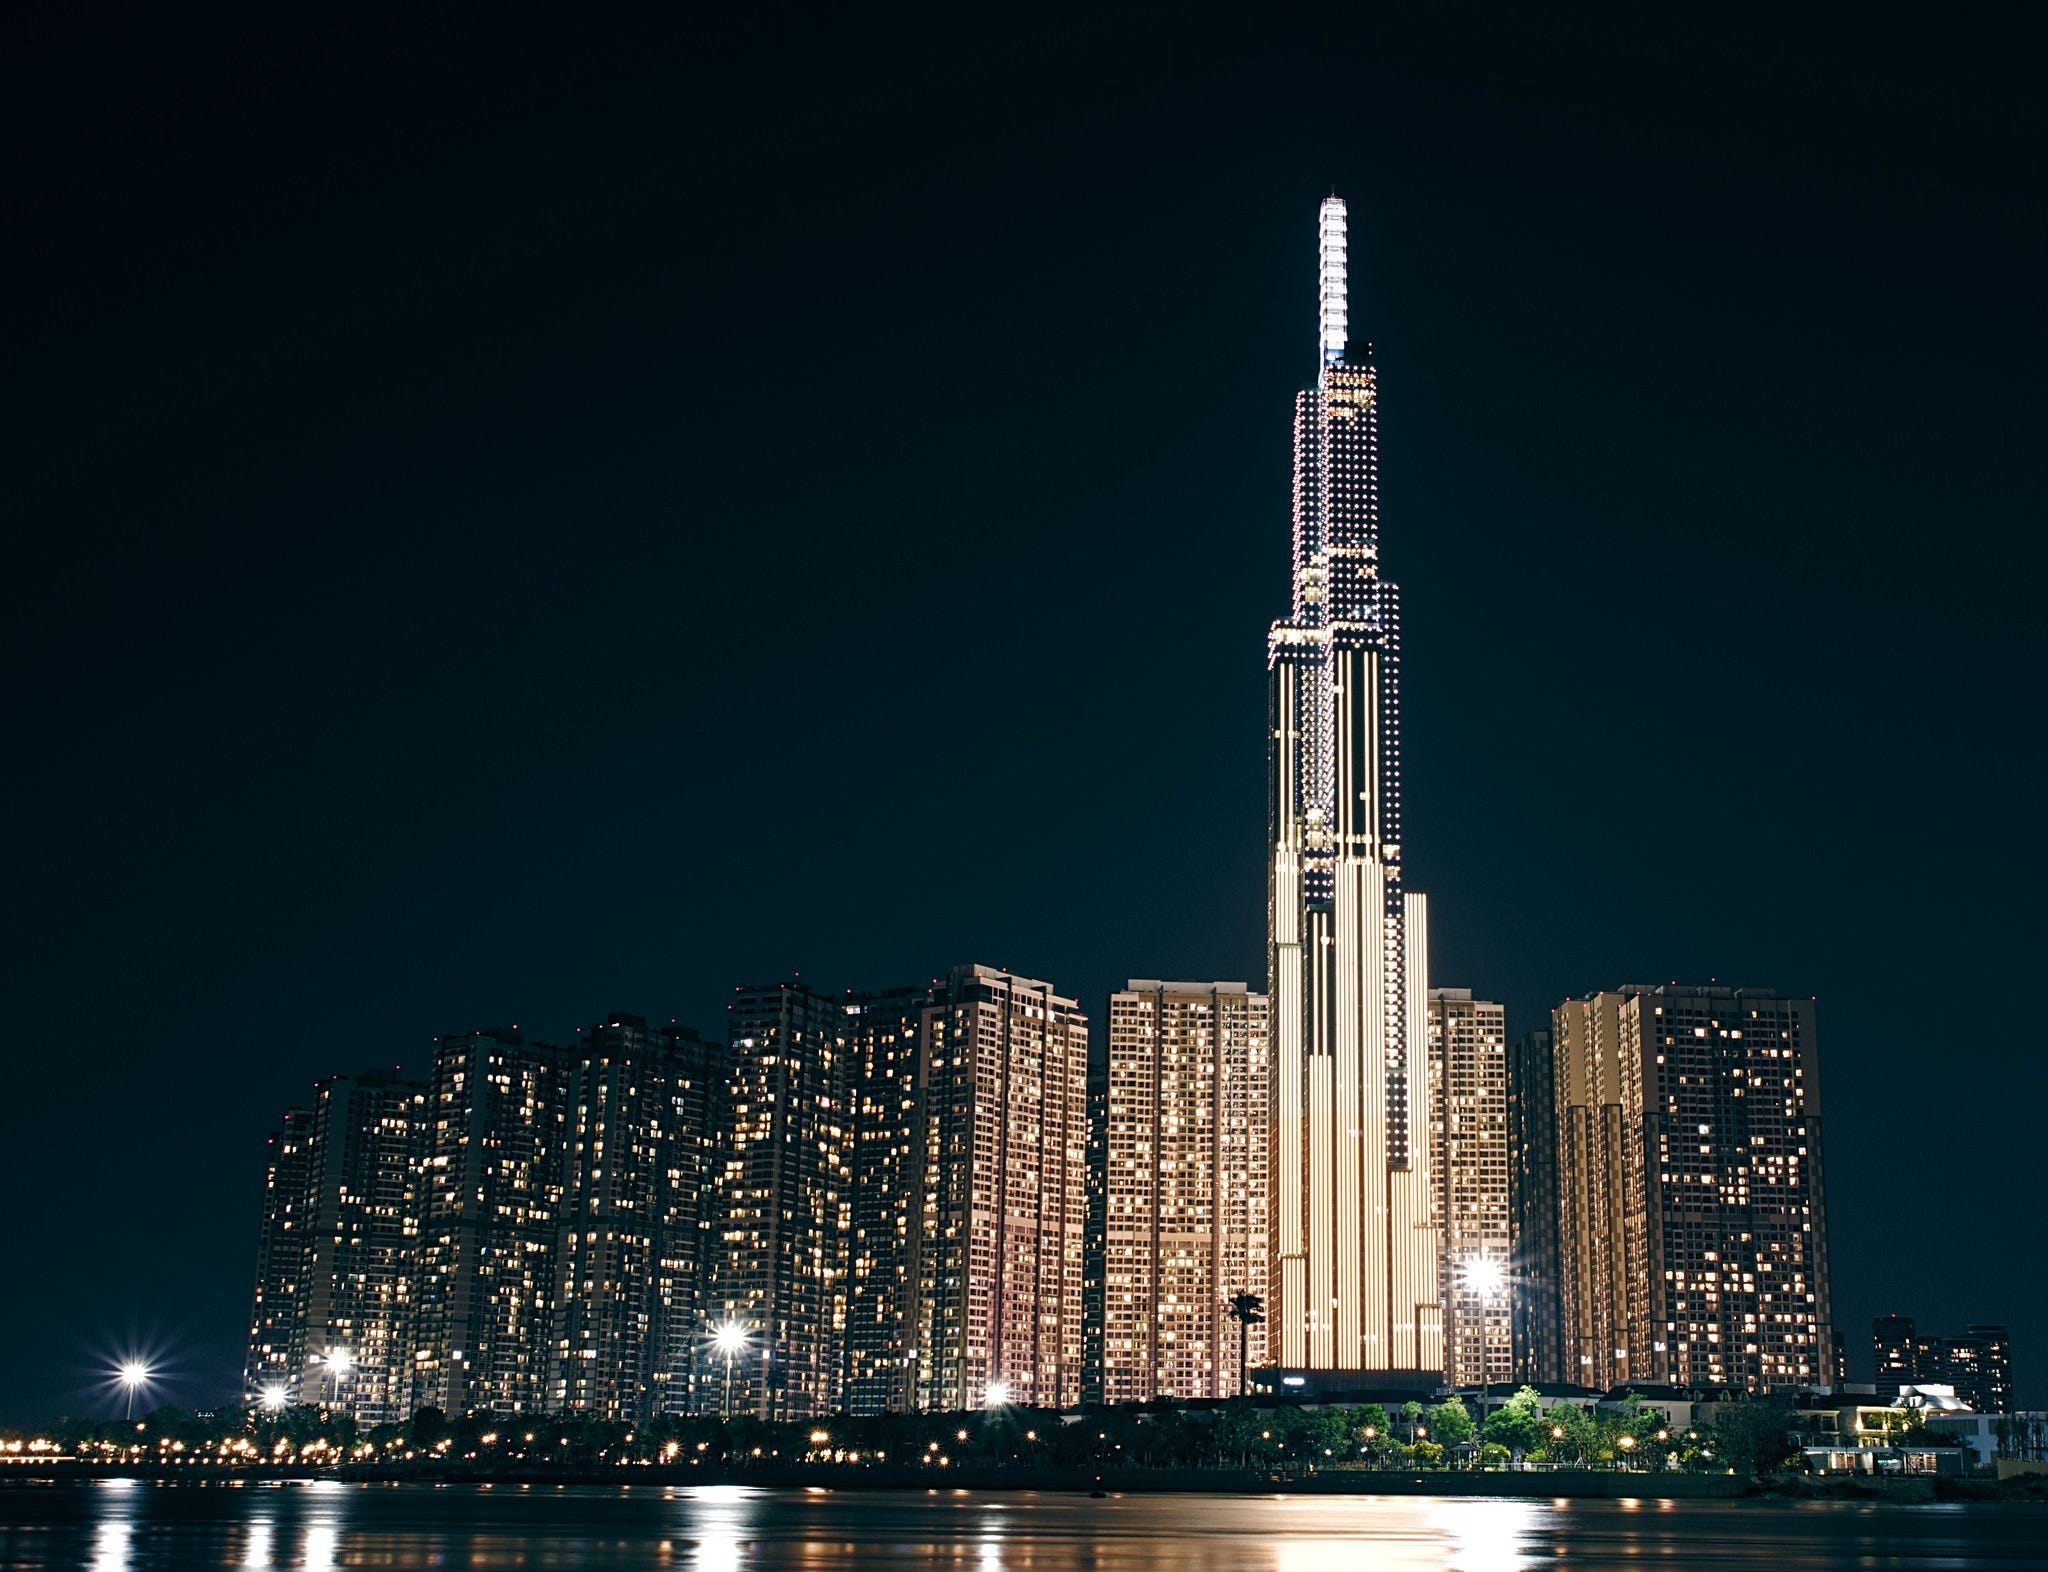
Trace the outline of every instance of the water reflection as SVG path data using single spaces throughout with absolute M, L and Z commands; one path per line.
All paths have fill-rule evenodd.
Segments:
M 2027 1507 L 1631 1500 L 1587 1501 L 1291 1496 L 1004 1494 L 958 1491 L 778 1491 L 741 1487 L 629 1489 L 252 1485 L 241 1488 L 111 1483 L 6 1490 L 0 1497 L 0 1568 L 154 1572 L 167 1568 L 422 1566 L 547 1569 L 684 1568 L 699 1572 L 880 1567 L 975 1572 L 1320 1572 L 1332 1566 L 1394 1572 L 1531 1572 L 1538 1567 L 1617 1572 L 1655 1561 L 1660 1571 L 1824 1572 L 1859 1566 L 1974 1572 L 2038 1567 L 2047 1515 Z
M 694 1489 L 683 1493 L 690 1535 L 696 1541 L 691 1565 L 700 1572 L 733 1572 L 742 1565 L 742 1552 L 753 1516 L 754 1492 L 742 1486 L 716 1486 Z
M 266 1568 L 272 1565 L 272 1549 L 276 1525 L 266 1509 L 258 1513 L 248 1524 L 241 1565 L 246 1568 Z
M 105 1520 L 98 1524 L 95 1536 L 94 1556 L 91 1565 L 94 1572 L 125 1572 L 131 1565 L 130 1553 L 133 1525 L 124 1518 Z

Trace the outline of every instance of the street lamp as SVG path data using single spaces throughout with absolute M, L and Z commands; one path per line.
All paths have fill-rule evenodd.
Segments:
M 119 1380 L 125 1389 L 126 1401 L 125 1413 L 127 1421 L 132 1421 L 135 1396 L 137 1391 L 148 1383 L 152 1374 L 151 1368 L 141 1359 L 129 1359 L 120 1365 L 117 1373 Z
M 1480 1360 L 1482 1379 L 1480 1425 L 1483 1436 L 1490 1390 L 1490 1361 L 1487 1343 L 1489 1307 L 1505 1283 L 1505 1275 L 1499 1263 L 1484 1257 L 1476 1257 L 1464 1263 L 1460 1271 L 1461 1284 L 1479 1298 L 1481 1335 Z
M 269 1384 L 262 1389 L 261 1398 L 262 1407 L 271 1412 L 281 1411 L 285 1407 L 288 1394 L 284 1384 Z
M 1618 1444 L 1622 1452 L 1622 1466 L 1625 1471 L 1628 1465 L 1628 1460 L 1636 1443 L 1634 1435 L 1624 1434 L 1618 1438 Z
M 985 1395 L 985 1407 L 996 1408 L 1007 1405 L 1010 1401 L 1010 1390 L 1007 1384 L 1000 1381 L 990 1383 Z
M 330 1348 L 324 1356 L 314 1355 L 311 1362 L 326 1364 L 329 1373 L 330 1395 L 330 1406 L 338 1409 L 340 1405 L 341 1385 L 355 1365 L 355 1359 L 352 1353 L 344 1348 Z
M 733 1362 L 736 1355 L 746 1347 L 748 1334 L 744 1326 L 735 1321 L 729 1320 L 718 1325 L 713 1332 L 714 1345 L 724 1358 L 724 1382 L 723 1417 L 730 1419 L 731 1411 Z

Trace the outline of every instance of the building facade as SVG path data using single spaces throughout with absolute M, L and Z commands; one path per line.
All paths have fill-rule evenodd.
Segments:
M 1562 1353 L 1559 1296 L 1560 1264 L 1556 1082 L 1552 1032 L 1546 1028 L 1524 1034 L 1510 1049 L 1508 1076 L 1508 1123 L 1511 1252 L 1510 1293 L 1514 1373 L 1517 1380 L 1541 1383 L 1564 1382 L 1567 1363 Z
M 604 1022 L 579 1030 L 567 1065 L 561 1207 L 548 1406 L 628 1423 L 687 1408 L 693 1383 L 703 1379 L 694 1345 L 700 1309 L 710 1092 L 723 1058 L 685 1028 L 650 1026 L 643 1017 L 614 1011 Z
M 413 1336 L 414 1406 L 435 1406 L 448 1414 L 538 1412 L 548 1403 L 561 1205 L 568 1062 L 562 1049 L 526 1040 L 516 1028 L 495 1028 L 439 1037 L 422 1138 L 422 1227 Z
M 1239 1327 L 1228 1311 L 1235 1294 L 1266 1298 L 1269 1242 L 1267 1178 L 1270 1072 L 1268 1000 L 1242 983 L 1134 980 L 1109 999 L 1106 1062 L 1099 1076 L 1101 1117 L 1090 1194 L 1101 1196 L 1099 1331 L 1091 1325 L 1089 1342 L 1100 1349 L 1099 1400 L 1109 1402 L 1232 1397 L 1240 1392 Z M 1245 1358 L 1249 1369 L 1266 1365 L 1266 1326 L 1250 1325 Z
M 2002 1325 L 1970 1324 L 1961 1336 L 1945 1339 L 1943 1373 L 1961 1401 L 1979 1414 L 2011 1414 L 2016 1408 L 2008 1330 Z
M 1920 1338 L 1913 1317 L 1894 1314 L 1874 1318 L 1872 1330 L 1874 1377 L 1879 1397 L 1894 1395 L 1899 1387 L 1939 1380 L 1939 1363 L 1933 1356 L 1931 1341 Z
M 734 1366 L 733 1411 L 775 1421 L 831 1412 L 840 1401 L 846 1323 L 853 1139 L 848 1018 L 843 1003 L 794 981 L 739 988 L 728 1006 L 729 1126 L 715 1186 L 717 1232 L 708 1312 L 711 1322 L 743 1330 L 747 1341 Z
M 935 985 L 853 996 L 844 1006 L 849 1044 L 853 1133 L 843 1408 L 856 1416 L 907 1411 L 917 1406 L 914 1327 L 918 1324 L 917 1272 L 924 1218 L 924 1101 L 921 1071 L 927 1014 L 941 1007 L 942 991 Z
M 1427 993 L 1431 1138 L 1436 1157 L 1435 1198 L 1444 1322 L 1445 1378 L 1452 1387 L 1507 1383 L 1514 1367 L 1510 1295 L 1513 1249 L 1509 1187 L 1510 1160 L 1507 1051 L 1504 1006 L 1474 999 L 1469 988 L 1431 988 Z
M 1769 1389 L 1830 1383 L 1834 1366 L 1827 1251 L 1818 1050 L 1813 1004 L 1760 990 L 1669 986 L 1621 989 L 1562 1004 L 1554 1013 L 1559 1123 L 1563 1322 L 1585 1384 L 1648 1383 Z
M 305 1368 L 305 1288 L 310 1231 L 308 1221 L 313 1115 L 308 1109 L 288 1109 L 266 1144 L 265 1182 L 254 1295 L 244 1379 L 245 1397 L 252 1402 L 275 1402 L 293 1393 Z
M 289 1395 L 299 1402 L 333 1404 L 366 1425 L 401 1421 L 412 1412 L 411 1334 L 423 1201 L 418 1164 L 426 1117 L 426 1088 L 381 1070 L 317 1082 L 309 1132 L 301 1363 Z
M 927 1013 L 921 1048 L 925 1182 L 921 1199 L 915 1337 L 918 1407 L 943 1410 L 981 1407 L 995 1401 L 1063 1407 L 1078 1403 L 1082 1376 L 1088 1125 L 1088 1019 L 1074 1000 L 1057 995 L 1047 983 L 979 965 L 953 969 L 940 1007 Z
M 1269 993 L 1273 1019 L 1271 1362 L 1285 1369 L 1440 1374 L 1444 1365 L 1426 1083 L 1426 950 L 1420 898 L 1402 893 L 1399 743 L 1399 596 L 1381 570 L 1378 517 L 1377 386 L 1369 346 L 1355 360 L 1348 355 L 1346 206 L 1333 195 L 1319 211 L 1320 318 L 1318 379 L 1295 399 L 1292 607 L 1269 633 Z

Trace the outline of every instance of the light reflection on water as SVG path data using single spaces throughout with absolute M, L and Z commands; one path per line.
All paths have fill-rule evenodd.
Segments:
M 1373 1572 L 1613 1572 L 1655 1561 L 1660 1571 L 1823 1572 L 1852 1567 L 2007 1572 L 2047 1565 L 2048 1509 L 2021 1506 L 1462 1499 L 1281 1496 L 998 1494 L 963 1491 L 771 1491 L 739 1486 L 610 1488 L 308 1485 L 145 1485 L 106 1480 L 90 1484 L 0 1489 L 0 1568 L 92 1568 L 96 1572 L 152 1572 L 173 1567 L 287 1567 L 672 1568 L 679 1572 L 731 1572 L 759 1568 L 943 1567 L 956 1572 L 1203 1572 L 1211 1567 L 1276 1572 L 1369 1566 Z

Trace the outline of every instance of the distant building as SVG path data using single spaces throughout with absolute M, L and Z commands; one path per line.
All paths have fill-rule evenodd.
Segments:
M 427 1089 L 387 1071 L 368 1071 L 317 1082 L 308 1139 L 303 1359 L 290 1395 L 297 1401 L 333 1404 L 366 1426 L 409 1418 L 411 1321 L 422 1207 L 419 1165 Z
M 413 1405 L 438 1407 L 448 1414 L 538 1412 L 550 1401 L 551 1342 L 568 1110 L 568 1056 L 560 1048 L 526 1040 L 516 1028 L 495 1028 L 439 1037 L 421 1141 L 423 1219 L 412 1343 Z
M 1961 1336 L 1946 1339 L 1943 1375 L 1969 1409 L 1981 1414 L 2012 1414 L 2015 1406 L 2009 1335 L 2003 1325 L 1971 1324 Z
M 1873 1349 L 1879 1395 L 1889 1395 L 1902 1387 L 1934 1383 L 1951 1388 L 1962 1405 L 1976 1413 L 1999 1414 L 2013 1412 L 2015 1400 L 2012 1376 L 2009 1333 L 2003 1325 L 1975 1323 L 1959 1336 L 1943 1337 L 1918 1333 L 1913 1317 L 1889 1314 L 1873 1321 Z
M 1049 984 L 983 966 L 965 966 L 949 974 L 943 1006 L 927 1014 L 920 1069 L 925 1089 L 925 1171 L 915 1335 L 918 1406 L 939 1410 L 982 1407 L 992 1399 L 1059 1407 L 1079 1401 L 1083 1346 L 1082 1306 L 1087 1208 L 1088 1020 L 1075 1001 L 1055 994 Z
M 739 988 L 728 1006 L 728 1131 L 715 1184 L 716 1240 L 707 1312 L 710 1322 L 743 1328 L 748 1342 L 735 1363 L 733 1411 L 775 1421 L 831 1412 L 840 1402 L 848 1299 L 847 1248 L 851 1220 L 854 1119 L 846 1011 L 840 1002 L 794 981 Z
M 1516 1379 L 1533 1383 L 1563 1382 L 1568 1367 L 1576 1373 L 1577 1359 L 1568 1362 L 1561 1351 L 1558 1143 L 1555 1063 L 1551 1030 L 1527 1032 L 1510 1048 L 1508 1071 L 1508 1125 L 1513 1355 Z
M 305 1294 L 310 1233 L 308 1222 L 312 1111 L 289 1108 L 267 1141 L 264 1197 L 253 1304 L 244 1379 L 245 1394 L 250 1401 L 264 1401 L 269 1394 L 293 1395 L 305 1366 Z
M 1878 1391 L 1888 1396 L 1900 1386 L 1936 1379 L 1939 1362 L 1928 1359 L 1930 1351 L 1918 1336 L 1914 1319 L 1909 1316 L 1889 1314 L 1874 1319 L 1872 1328 L 1875 1383 Z
M 1428 1075 L 1436 1228 L 1439 1242 L 1446 1380 L 1455 1387 L 1508 1382 L 1513 1372 L 1510 1282 L 1512 1247 L 1507 1051 L 1503 1006 L 1474 999 L 1469 988 L 1430 988 L 1427 993 Z
M 1099 1077 L 1102 1122 L 1090 1192 L 1101 1196 L 1101 1326 L 1089 1334 L 1100 1349 L 1100 1374 L 1089 1384 L 1104 1402 L 1231 1397 L 1239 1392 L 1239 1325 L 1227 1312 L 1233 1294 L 1267 1297 L 1270 1058 L 1268 1001 L 1242 983 L 1133 980 L 1110 997 L 1106 1060 Z M 1266 1363 L 1265 1326 L 1250 1326 L 1245 1356 L 1253 1369 Z
M 1761 990 L 1672 986 L 1624 988 L 1564 1003 L 1553 1012 L 1558 1090 L 1562 1316 L 1568 1348 L 1588 1384 L 1611 1386 L 1630 1382 L 1767 1389 L 1831 1383 L 1834 1374 L 1817 1042 L 1813 1004 Z
M 549 1406 L 628 1423 L 688 1408 L 692 1381 L 704 1378 L 695 1358 L 695 1336 L 700 1316 L 706 1155 L 724 1053 L 682 1026 L 651 1027 L 642 1017 L 615 1011 L 603 1023 L 579 1030 L 568 1068 L 563 1177 Z

